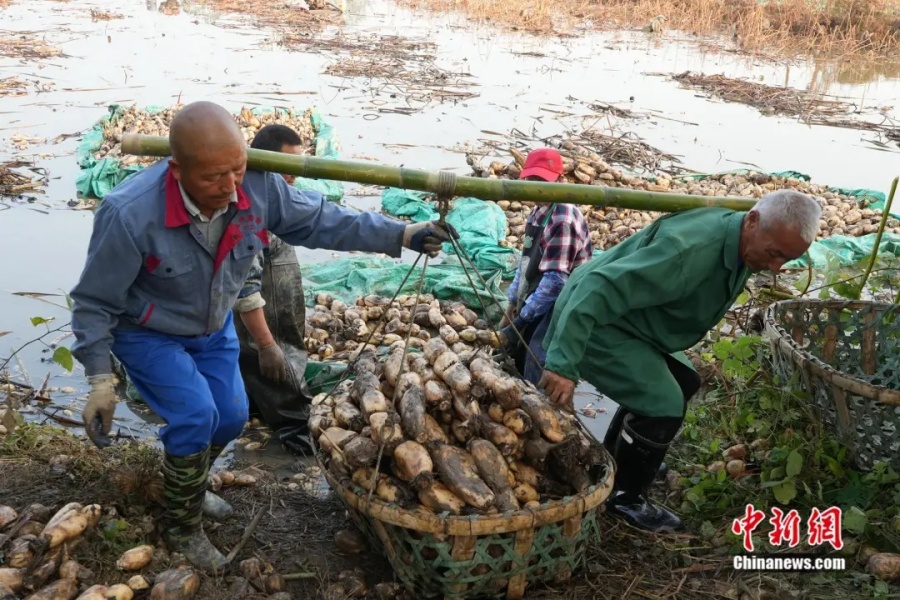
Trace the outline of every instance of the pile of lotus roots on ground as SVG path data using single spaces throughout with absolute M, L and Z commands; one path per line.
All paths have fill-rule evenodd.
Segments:
M 94 574 L 70 557 L 74 549 L 84 541 L 87 533 L 98 526 L 104 513 L 98 504 L 84 505 L 72 502 L 55 511 L 45 506 L 33 503 L 20 513 L 7 506 L 0 506 L 0 539 L 5 547 L 0 573 L 0 598 L 7 600 L 22 598 L 29 600 L 129 600 L 150 590 L 149 597 L 155 600 L 171 600 L 194 597 L 200 585 L 200 577 L 193 569 L 183 566 L 162 572 L 149 579 L 139 573 L 154 561 L 155 549 L 148 545 L 137 546 L 123 553 L 116 564 L 126 582 L 109 585 L 93 584 Z
M 330 393 L 314 397 L 309 428 L 325 457 L 326 466 L 338 479 L 349 480 L 381 500 L 412 510 L 423 509 L 439 514 L 495 514 L 515 510 L 535 510 L 544 503 L 583 491 L 593 483 L 605 456 L 602 447 L 591 443 L 577 427 L 572 416 L 557 409 L 532 384 L 504 373 L 485 348 L 456 352 L 438 336 L 425 342 L 421 352 L 404 348 L 404 341 L 397 341 L 381 356 L 366 346 L 350 364 L 356 379 L 343 381 Z
M 71 502 L 57 509 L 38 504 L 31 504 L 18 511 L 13 507 L 0 504 L 0 600 L 131 600 L 135 598 L 149 598 L 153 600 L 186 600 L 197 598 L 201 583 L 200 575 L 176 554 L 169 555 L 165 549 L 143 544 L 123 552 L 114 563 L 119 574 L 111 577 L 119 582 L 99 581 L 97 575 L 74 558 L 78 549 L 82 555 L 92 556 L 90 549 L 86 554 L 81 547 L 103 542 L 103 530 L 119 518 L 114 508 L 103 509 L 100 505 Z M 268 600 L 289 600 L 282 576 L 270 565 L 252 557 L 239 563 L 240 574 L 248 584 L 271 595 Z M 250 476 L 223 471 L 215 476 L 223 479 L 217 485 L 252 485 Z
M 6 546 L 0 566 L 0 600 L 129 600 L 148 597 L 152 600 L 186 600 L 197 597 L 201 581 L 198 573 L 181 560 L 178 565 L 153 575 L 149 575 L 155 564 L 170 561 L 165 550 L 148 545 L 140 545 L 125 551 L 115 563 L 123 583 L 98 584 L 92 571 L 72 558 L 73 551 L 85 540 L 86 534 L 95 533 L 105 514 L 98 504 L 86 505 L 72 502 L 55 511 L 41 504 L 32 504 L 19 513 L 11 507 L 0 505 L 0 544 Z M 285 580 L 269 565 L 254 557 L 241 562 L 239 566 L 241 576 L 258 589 L 270 594 L 269 600 L 283 600 L 291 598 L 285 591 Z
M 882 212 L 866 208 L 871 201 L 830 191 L 824 185 L 757 172 L 712 175 L 703 179 L 680 179 L 661 174 L 653 180 L 631 176 L 610 166 L 597 154 L 570 142 L 563 142 L 559 150 L 563 158 L 565 182 L 704 196 L 725 196 L 757 198 L 777 189 L 792 189 L 812 195 L 822 204 L 824 209 L 818 239 L 840 235 L 856 237 L 876 232 Z M 579 206 L 590 227 L 594 248 L 605 249 L 614 246 L 663 214 L 655 212 L 615 208 L 596 208 L 587 205 Z M 524 165 L 526 155 L 511 148 L 514 160 L 509 163 L 495 160 L 484 166 L 472 155 L 466 156 L 475 176 L 488 178 L 517 179 Z M 497 204 L 506 212 L 508 223 L 507 238 L 501 244 L 522 249 L 526 219 L 534 203 L 501 201 Z M 900 234 L 900 221 L 889 218 L 885 231 Z
M 158 157 L 121 155 L 121 137 L 126 133 L 136 133 L 154 136 L 168 136 L 170 124 L 174 116 L 183 106 L 178 105 L 155 112 L 148 111 L 133 105 L 116 113 L 104 124 L 104 137 L 101 147 L 93 154 L 97 161 L 107 157 L 119 159 L 122 166 L 137 165 L 148 165 L 158 161 Z M 307 149 L 307 154 L 313 154 L 315 149 L 315 133 L 311 118 L 311 109 L 299 114 L 292 110 L 276 109 L 271 112 L 256 113 L 245 107 L 234 117 L 249 145 L 260 128 L 272 124 L 286 125 L 296 131 Z
M 441 301 L 428 294 L 417 295 L 400 295 L 395 299 L 374 295 L 368 295 L 357 300 L 356 305 L 349 305 L 326 294 L 317 294 L 313 313 L 307 313 L 305 345 L 312 360 L 346 358 L 366 342 L 375 346 L 389 346 L 409 336 L 411 347 L 422 350 L 426 341 L 438 336 L 457 352 L 469 350 L 475 345 L 498 347 L 499 342 L 495 333 L 489 329 L 489 324 L 460 302 Z

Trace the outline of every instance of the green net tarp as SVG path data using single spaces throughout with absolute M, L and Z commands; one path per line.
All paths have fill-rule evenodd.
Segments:
M 308 361 L 305 370 L 304 377 L 307 383 L 310 393 L 314 396 L 320 393 L 328 393 L 338 383 L 349 365 L 345 363 L 339 362 L 326 362 Z M 353 379 L 350 375 L 349 379 Z
M 815 242 L 811 245 L 808 251 L 814 268 L 824 268 L 833 259 L 838 266 L 848 266 L 856 264 L 872 254 L 877 234 L 869 234 L 861 237 L 835 236 Z M 889 233 L 884 233 L 879 246 L 879 255 L 900 256 L 900 235 Z M 796 260 L 785 264 L 785 268 L 805 268 L 809 265 L 806 255 Z
M 510 279 L 514 276 L 520 253 L 516 249 L 499 246 L 499 242 L 506 237 L 507 221 L 505 213 L 497 204 L 474 198 L 458 198 L 453 201 L 453 208 L 447 213 L 447 220 L 460 235 L 458 242 L 468 256 L 480 270 L 499 270 L 504 279 Z M 433 203 L 427 200 L 431 195 L 427 193 L 390 188 L 382 193 L 382 207 L 385 212 L 391 215 L 410 218 L 414 222 L 437 220 L 439 215 Z M 455 256 L 452 246 L 448 243 L 443 245 L 445 253 L 449 256 Z
M 506 305 L 506 298 L 500 287 L 502 279 L 513 279 L 520 255 L 520 251 L 498 245 L 506 234 L 506 214 L 494 203 L 472 198 L 458 198 L 446 218 L 460 234 L 458 242 L 471 261 L 462 262 L 449 243 L 444 245 L 444 255 L 429 262 L 422 285 L 422 292 L 431 294 L 440 299 L 461 301 L 478 313 L 483 313 L 481 302 L 486 307 L 488 317 L 499 318 L 501 311 L 497 304 Z M 359 297 L 369 294 L 392 296 L 399 290 L 399 294 L 416 294 L 422 274 L 421 265 L 417 265 L 409 276 L 410 266 L 392 259 L 375 257 L 354 257 L 302 266 L 307 305 L 313 306 L 316 293 L 327 293 L 346 302 L 355 302 Z M 382 193 L 382 204 L 384 211 L 395 216 L 407 217 L 416 222 L 436 220 L 439 216 L 433 204 L 428 202 L 426 193 L 389 188 Z M 476 276 L 475 267 L 482 277 Z M 481 277 L 488 286 L 482 284 Z
M 103 142 L 104 125 L 124 109 L 120 104 L 109 105 L 109 114 L 99 120 L 84 137 L 76 150 L 77 161 L 81 170 L 76 180 L 76 186 L 79 196 L 102 199 L 115 187 L 130 176 L 142 169 L 142 165 L 122 165 L 117 157 L 108 157 L 98 160 L 93 156 L 101 147 Z M 332 126 L 326 122 L 315 108 L 310 116 L 315 132 L 315 156 L 325 158 L 337 158 L 339 154 L 339 146 Z M 335 181 L 310 179 L 298 177 L 293 185 L 301 190 L 321 192 L 329 201 L 339 202 L 343 196 L 343 183 Z M 269 107 L 257 107 L 252 111 L 257 114 L 274 111 Z M 151 113 L 157 113 L 165 107 L 150 106 L 144 109 Z

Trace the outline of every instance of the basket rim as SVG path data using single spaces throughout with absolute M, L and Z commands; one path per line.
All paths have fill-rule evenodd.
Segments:
M 374 496 L 369 501 L 367 492 L 346 477 L 337 478 L 324 464 L 321 450 L 317 448 L 316 460 L 326 480 L 339 495 L 347 506 L 366 516 L 401 527 L 427 533 L 455 536 L 479 536 L 514 532 L 559 522 L 577 516 L 604 503 L 612 492 L 616 467 L 610 460 L 605 478 L 580 493 L 543 504 L 539 510 L 522 509 L 499 514 L 462 516 L 447 515 L 443 516 L 420 507 L 412 511 L 387 503 Z
M 780 309 L 786 307 L 825 307 L 846 308 L 858 310 L 864 308 L 893 308 L 900 313 L 900 305 L 891 303 L 860 300 L 842 300 L 795 299 L 778 301 L 768 306 L 765 312 L 765 328 L 767 332 L 774 333 L 777 337 L 777 347 L 791 355 L 792 361 L 800 367 L 808 367 L 813 374 L 828 380 L 842 389 L 853 388 L 853 392 L 876 400 L 887 405 L 900 406 L 900 390 L 881 385 L 875 385 L 861 378 L 851 375 L 828 364 L 803 348 L 793 340 L 792 336 L 775 318 L 775 313 Z

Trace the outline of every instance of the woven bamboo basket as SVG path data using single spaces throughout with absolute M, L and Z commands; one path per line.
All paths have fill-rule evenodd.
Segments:
M 786 381 L 798 378 L 813 403 L 820 418 L 846 445 L 857 467 L 868 471 L 878 461 L 888 462 L 894 469 L 900 469 L 900 305 L 865 301 L 807 300 L 787 300 L 770 305 L 766 314 L 766 336 L 771 347 L 775 372 Z
M 385 553 L 399 581 L 418 599 L 468 600 L 484 598 L 520 600 L 528 586 L 540 583 L 563 583 L 583 564 L 587 544 L 599 537 L 598 518 L 611 491 L 614 479 L 614 460 L 604 451 L 607 463 L 598 482 L 580 494 L 545 503 L 538 509 L 491 515 L 453 516 L 438 515 L 424 508 L 409 510 L 383 502 L 345 477 L 339 478 L 327 468 L 321 452 L 316 451 L 317 460 L 327 481 L 346 506 L 351 518 L 377 550 Z

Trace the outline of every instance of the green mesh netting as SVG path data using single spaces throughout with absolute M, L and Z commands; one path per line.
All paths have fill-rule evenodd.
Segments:
M 833 236 L 813 243 L 808 250 L 812 262 L 812 266 L 816 268 L 825 268 L 831 259 L 841 266 L 847 266 L 856 264 L 871 255 L 878 234 L 869 234 L 860 237 L 842 236 Z M 900 256 L 900 235 L 889 233 L 884 233 L 879 248 L 879 255 L 892 256 Z M 785 264 L 785 268 L 807 268 L 809 261 L 805 255 L 797 259 Z
M 329 363 L 313 361 L 308 361 L 306 367 L 304 374 L 310 393 L 314 396 L 320 393 L 327 393 L 338 383 L 348 367 L 348 363 L 336 362 L 329 362 Z M 352 374 L 346 379 L 353 379 Z
M 480 270 L 494 271 L 499 270 L 503 279 L 511 279 L 514 275 L 520 254 L 516 249 L 500 246 L 499 242 L 506 237 L 507 221 L 505 213 L 497 204 L 474 198 L 455 198 L 446 219 L 460 235 L 458 242 L 468 256 Z M 432 195 L 420 192 L 390 188 L 382 193 L 382 207 L 386 213 L 396 216 L 409 218 L 414 222 L 436 220 L 440 217 L 433 201 L 429 201 Z M 455 256 L 452 245 L 448 243 L 444 245 L 444 252 L 449 256 Z
M 900 305 L 883 303 L 838 301 L 792 300 L 773 304 L 767 312 L 767 336 L 772 347 L 773 369 L 785 382 L 797 378 L 803 384 L 822 421 L 844 441 L 859 468 L 869 469 L 878 461 L 888 462 L 895 470 L 900 470 L 900 344 Z
M 97 160 L 93 154 L 102 147 L 104 124 L 125 108 L 115 103 L 108 107 L 109 113 L 98 121 L 84 137 L 76 149 L 77 162 L 81 170 L 76 179 L 76 188 L 80 196 L 101 199 L 123 181 L 144 167 L 140 165 L 123 166 L 117 157 L 108 157 Z M 339 154 L 339 144 L 332 126 L 325 121 L 319 111 L 314 109 L 311 115 L 311 121 L 316 132 L 315 143 L 315 156 L 325 158 L 337 158 Z M 329 201 L 339 202 L 343 195 L 343 183 L 335 181 L 311 179 L 298 177 L 293 185 L 301 190 L 321 192 Z M 257 107 L 252 110 L 257 114 L 274 111 L 272 107 Z M 159 112 L 166 107 L 149 106 L 144 109 L 151 113 Z

